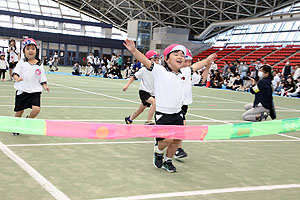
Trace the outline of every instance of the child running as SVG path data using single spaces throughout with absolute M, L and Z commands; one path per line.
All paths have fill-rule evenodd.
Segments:
M 5 59 L 5 53 L 1 53 L 0 56 L 0 80 L 2 76 L 2 82 L 6 81 L 5 80 L 5 77 L 6 71 L 9 66 L 6 60 Z
M 192 70 L 187 69 L 192 67 L 192 56 L 191 52 L 187 49 L 187 55 L 185 58 L 185 67 L 181 70 L 184 74 L 185 75 L 184 88 L 184 98 L 183 102 L 182 111 L 184 123 L 185 126 L 186 124 L 186 119 L 185 115 L 187 114 L 188 106 L 188 105 L 192 103 L 192 86 L 200 81 L 200 76 Z M 182 147 L 182 140 L 180 140 L 178 148 L 175 154 L 175 158 L 183 158 L 187 157 L 187 154 Z
M 184 46 L 177 44 L 173 44 L 167 47 L 164 51 L 164 66 L 151 62 L 147 57 L 137 50 L 133 41 L 126 39 L 124 45 L 133 55 L 137 59 L 147 67 L 152 73 L 154 81 L 154 85 L 156 101 L 156 107 L 155 120 L 157 125 L 183 125 L 183 116 L 181 112 L 181 108 L 183 104 L 184 94 L 184 83 L 185 77 L 181 70 L 183 68 L 186 54 L 186 49 Z M 172 159 L 178 147 L 179 139 L 160 138 L 156 138 L 158 145 L 155 145 L 153 163 L 155 167 L 164 169 L 170 172 L 176 172 L 176 168 L 172 163 Z M 212 54 L 206 59 L 196 63 L 189 69 L 190 73 L 210 64 L 215 59 L 216 55 Z M 164 151 L 166 148 L 166 155 L 163 159 Z
M 123 91 L 126 91 L 132 82 L 136 79 L 141 79 L 139 94 L 141 101 L 142 102 L 138 108 L 131 116 L 125 117 L 125 120 L 126 124 L 132 124 L 134 119 L 136 119 L 147 107 L 151 107 L 150 108 L 145 125 L 153 125 L 155 124 L 152 120 L 155 110 L 156 105 L 155 104 L 154 90 L 154 86 L 152 74 L 146 67 L 143 67 L 132 76 L 130 78 L 123 88 Z M 159 61 L 158 57 L 160 56 L 153 50 L 151 50 L 146 53 L 146 57 L 152 62 L 155 62 L 157 65 Z
M 49 93 L 49 89 L 47 85 L 47 81 L 42 63 L 39 59 L 36 59 L 37 49 L 37 44 L 35 40 L 30 38 L 23 40 L 23 45 L 24 59 L 19 62 L 13 72 L 13 77 L 16 82 L 15 83 L 14 88 L 16 89 L 15 106 L 14 111 L 16 112 L 14 117 L 21 117 L 25 109 L 31 108 L 32 110 L 28 118 L 35 118 L 39 114 L 40 110 L 40 103 L 41 93 L 43 89 L 47 90 Z M 18 133 L 13 133 L 14 137 L 20 134 Z

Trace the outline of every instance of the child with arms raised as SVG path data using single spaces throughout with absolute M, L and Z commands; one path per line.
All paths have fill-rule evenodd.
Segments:
M 175 44 L 171 45 L 164 50 L 164 66 L 152 62 L 143 54 L 136 49 L 133 41 L 126 39 L 124 45 L 133 55 L 137 59 L 152 72 L 154 83 L 156 106 L 155 120 L 157 125 L 183 125 L 183 116 L 181 112 L 181 108 L 183 104 L 184 94 L 184 82 L 185 78 L 180 69 L 186 65 L 184 64 L 186 53 L 186 49 L 183 45 Z M 180 139 L 156 138 L 158 144 L 155 146 L 153 163 L 155 167 L 165 169 L 169 172 L 176 172 L 176 168 L 172 163 L 172 159 L 178 147 Z M 189 70 L 195 71 L 211 63 L 215 59 L 215 54 L 214 54 L 204 60 L 194 64 Z M 164 151 L 166 148 L 166 156 L 163 158 Z

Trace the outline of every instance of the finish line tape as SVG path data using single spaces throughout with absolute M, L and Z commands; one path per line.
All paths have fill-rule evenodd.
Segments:
M 162 138 L 168 138 L 188 140 L 211 140 L 232 139 L 250 137 L 276 134 L 296 131 L 300 130 L 300 118 L 295 118 L 260 122 L 216 125 L 186 126 L 164 125 L 131 125 L 108 123 L 97 123 L 83 122 L 63 121 L 34 119 L 10 117 L 0 116 L 0 131 L 5 132 L 13 132 L 34 135 L 41 135 L 63 137 L 65 137 L 99 139 L 124 139 L 141 137 Z

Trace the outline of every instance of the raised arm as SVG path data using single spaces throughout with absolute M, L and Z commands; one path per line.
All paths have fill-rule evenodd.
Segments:
M 202 84 L 205 84 L 207 80 L 208 75 L 210 67 L 208 65 L 203 72 L 202 75 Z
M 142 63 L 143 63 L 145 67 L 149 69 L 150 68 L 152 63 L 151 62 L 147 57 L 138 50 L 136 49 L 135 44 L 132 40 L 125 39 L 127 40 L 124 41 L 126 42 L 122 44 L 132 53 L 134 57 Z
M 210 56 L 203 60 L 198 62 L 194 63 L 192 66 L 194 72 L 197 71 L 202 68 L 206 66 L 209 68 L 210 64 L 216 59 L 217 55 L 214 53 L 215 54 L 211 54 Z

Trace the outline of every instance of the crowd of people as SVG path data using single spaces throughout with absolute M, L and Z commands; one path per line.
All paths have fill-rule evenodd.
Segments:
M 135 64 L 131 62 L 131 58 L 128 58 L 124 63 L 122 57 L 118 54 L 112 53 L 111 58 L 112 59 L 110 59 L 103 55 L 99 57 L 100 56 L 94 56 L 92 52 L 90 52 L 86 59 L 85 57 L 82 62 L 77 61 L 73 66 L 72 73 L 74 75 L 80 75 L 91 76 L 89 75 L 101 76 L 107 78 L 120 79 L 125 78 L 125 79 L 129 78 L 137 71 L 141 68 L 141 64 L 139 61 L 135 60 Z M 123 68 L 124 72 L 122 73 Z
M 249 91 L 251 84 L 251 79 L 258 80 L 259 78 L 258 73 L 260 68 L 264 65 L 268 65 L 267 61 L 262 62 L 259 58 L 256 62 L 251 61 L 249 65 L 244 62 L 240 62 L 237 60 L 231 63 L 225 61 L 225 66 L 219 69 L 215 63 L 211 63 L 209 76 L 207 81 L 208 81 L 205 85 L 212 88 L 224 88 L 239 91 Z M 300 97 L 300 67 L 298 63 L 295 67 L 290 65 L 288 60 L 281 73 L 278 69 L 272 69 L 272 74 L 274 78 L 272 81 L 273 93 L 281 96 L 294 97 Z
M 224 63 L 224 67 L 220 67 L 213 61 L 210 67 L 207 83 L 203 84 L 201 80 L 194 85 L 204 86 L 214 88 L 224 88 L 237 91 L 249 91 L 251 84 L 251 79 L 257 80 L 259 79 L 258 72 L 261 67 L 268 64 L 266 59 L 262 62 L 259 58 L 256 62 L 252 61 L 248 64 L 245 62 L 241 62 L 238 60 L 230 63 L 226 61 Z M 142 64 L 136 59 L 133 64 L 130 57 L 124 63 L 120 54 L 115 54 L 113 53 L 110 60 L 105 56 L 97 57 L 99 56 L 94 56 L 91 51 L 89 55 L 82 63 L 78 62 L 74 63 L 72 74 L 75 75 L 80 75 L 91 76 L 89 75 L 101 76 L 107 78 L 122 79 L 120 78 L 129 79 L 142 67 Z M 300 68 L 299 64 L 293 67 L 287 62 L 281 73 L 279 69 L 272 70 L 272 74 L 274 78 L 272 82 L 273 88 L 273 93 L 281 96 L 294 97 L 300 97 Z M 205 68 L 200 71 L 196 72 L 201 79 L 201 75 Z M 49 65 L 49 70 L 53 67 Z M 158 61 L 161 62 L 161 56 Z M 122 73 L 121 69 L 124 70 Z

